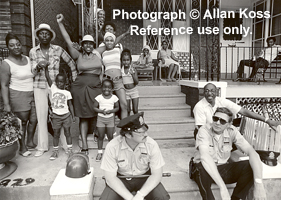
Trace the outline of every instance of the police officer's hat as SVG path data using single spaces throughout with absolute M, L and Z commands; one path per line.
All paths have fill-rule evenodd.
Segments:
M 138 130 L 136 129 L 144 128 L 145 130 L 149 130 L 148 129 L 147 123 L 146 125 L 143 118 L 144 113 L 142 112 L 132 115 L 121 120 L 117 126 L 118 127 L 123 129 L 124 130 Z

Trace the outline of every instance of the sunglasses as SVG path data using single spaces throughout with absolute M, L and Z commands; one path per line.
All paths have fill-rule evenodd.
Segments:
M 216 116 L 214 116 L 212 117 L 213 121 L 214 122 L 215 122 L 219 121 L 221 125 L 224 125 L 228 122 L 224 119 L 220 118 Z

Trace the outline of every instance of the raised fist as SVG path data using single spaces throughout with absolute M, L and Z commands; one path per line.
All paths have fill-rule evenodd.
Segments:
M 57 18 L 57 22 L 60 23 L 63 21 L 64 17 L 62 14 L 59 14 L 55 17 Z

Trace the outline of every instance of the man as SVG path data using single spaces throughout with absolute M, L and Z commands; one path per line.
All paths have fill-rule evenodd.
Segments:
M 194 115 L 196 128 L 194 132 L 194 135 L 195 139 L 199 128 L 203 125 L 207 124 L 208 123 L 212 123 L 212 117 L 217 107 L 224 107 L 228 108 L 235 116 L 238 113 L 245 116 L 261 121 L 265 122 L 272 127 L 278 126 L 278 122 L 271 120 L 256 113 L 250 111 L 240 106 L 229 100 L 219 97 L 217 97 L 217 89 L 215 85 L 211 83 L 207 83 L 204 87 L 204 98 L 199 101 L 195 106 L 193 111 Z
M 199 130 L 196 141 L 196 152 L 194 160 L 196 169 L 194 174 L 194 178 L 199 188 L 203 200 L 215 200 L 211 188 L 211 183 L 216 183 L 219 188 L 221 199 L 226 200 L 234 200 L 245 199 L 250 188 L 254 185 L 253 195 L 255 200 L 266 200 L 266 195 L 262 180 L 262 165 L 259 156 L 249 143 L 246 141 L 236 128 L 231 124 L 233 115 L 230 110 L 224 107 L 218 107 L 213 116 L 213 123 L 202 126 Z M 249 156 L 249 161 L 227 163 L 228 159 L 229 159 L 233 143 Z M 237 183 L 234 189 L 231 197 L 225 184 L 236 183 Z
M 100 168 L 103 169 L 105 173 L 105 177 L 107 185 L 102 194 L 100 200 L 106 200 L 142 200 L 144 199 L 149 200 L 157 199 L 162 200 L 167 200 L 171 198 L 163 186 L 160 182 L 162 177 L 162 169 L 165 164 L 158 145 L 154 140 L 147 135 L 148 126 L 144 123 L 143 116 L 143 112 L 128 117 L 121 120 L 117 127 L 121 127 L 120 135 L 113 139 L 107 144 Z M 133 191 L 137 191 L 135 195 L 132 194 Z
M 74 62 L 66 51 L 59 46 L 50 44 L 55 38 L 56 34 L 50 27 L 48 24 L 40 24 L 38 28 L 35 31 L 35 36 L 39 41 L 39 45 L 31 49 L 29 55 L 31 62 L 32 71 L 34 75 L 34 94 L 35 100 L 36 110 L 38 121 L 38 138 L 37 151 L 34 156 L 38 157 L 43 155 L 44 152 L 48 151 L 48 132 L 47 128 L 48 106 L 48 98 L 49 88 L 45 77 L 44 68 L 48 67 L 49 72 L 51 80 L 55 83 L 55 76 L 59 73 L 60 59 L 62 58 L 68 65 L 71 69 L 73 82 L 75 80 L 77 75 L 75 63 Z
M 238 81 L 242 80 L 242 75 L 244 72 L 244 66 L 254 67 L 253 68 L 248 80 L 249 80 L 253 79 L 257 72 L 260 66 L 266 69 L 272 61 L 273 60 L 277 57 L 278 53 L 278 51 L 281 51 L 281 46 L 279 45 L 275 45 L 276 40 L 275 37 L 268 37 L 266 41 L 268 47 L 261 51 L 257 57 L 257 59 L 255 55 L 254 58 L 250 60 L 241 60 L 239 64 L 237 72 L 238 76 L 239 77 L 235 80 Z

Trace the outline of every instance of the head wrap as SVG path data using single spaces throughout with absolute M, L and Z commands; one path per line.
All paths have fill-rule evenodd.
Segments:
M 117 37 L 113 34 L 109 32 L 106 32 L 104 36 L 104 40 L 108 37 L 112 37 L 115 43 L 116 38 Z
M 149 50 L 149 54 L 151 50 L 149 46 L 147 45 L 146 45 L 142 48 L 142 52 L 144 49 L 148 49 Z

